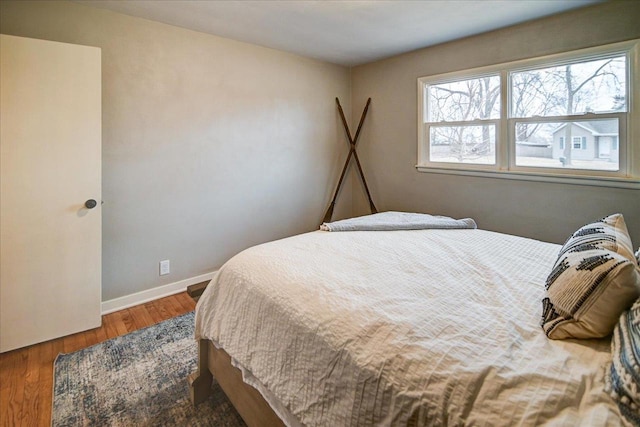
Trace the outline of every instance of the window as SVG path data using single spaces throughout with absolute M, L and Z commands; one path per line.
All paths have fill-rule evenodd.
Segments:
M 432 123 L 429 129 L 430 152 L 429 157 L 432 162 L 485 164 L 496 165 L 496 130 L 500 114 L 500 82 L 499 75 L 494 74 L 465 80 L 430 85 L 427 92 L 428 114 L 428 120 Z
M 575 136 L 574 138 L 573 136 L 573 149 L 580 149 L 585 150 L 586 148 L 586 137 Z
M 630 104 L 632 99 L 640 99 L 640 89 L 631 85 L 638 70 L 633 69 L 640 43 L 633 41 L 597 48 L 455 73 L 418 79 L 419 100 L 419 170 L 453 173 L 457 171 L 475 171 L 479 174 L 494 173 L 521 177 L 525 175 L 580 178 L 602 180 L 640 182 L 640 149 L 631 150 L 632 136 L 640 137 L 639 105 L 634 110 Z

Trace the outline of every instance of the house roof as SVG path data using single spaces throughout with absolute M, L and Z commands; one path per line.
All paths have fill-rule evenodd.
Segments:
M 618 125 L 616 119 L 607 119 L 605 120 L 600 120 L 584 122 L 573 122 L 573 124 L 582 128 L 590 132 L 594 136 L 618 135 Z M 565 127 L 567 123 L 563 123 L 552 133 L 556 133 Z

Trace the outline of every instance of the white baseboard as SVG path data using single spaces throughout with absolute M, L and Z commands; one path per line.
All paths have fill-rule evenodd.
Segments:
M 216 271 L 204 274 L 165 285 L 132 294 L 102 302 L 101 307 L 102 315 L 108 314 L 120 310 L 151 301 L 185 291 L 188 286 L 212 279 Z

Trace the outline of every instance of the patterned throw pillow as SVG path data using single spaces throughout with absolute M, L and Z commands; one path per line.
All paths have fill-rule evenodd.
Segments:
M 557 260 L 547 280 L 546 286 L 547 296 L 542 300 L 543 309 L 541 326 L 548 337 L 554 339 L 577 338 L 582 339 L 603 337 L 611 334 L 621 313 L 628 308 L 640 296 L 640 272 L 622 215 L 616 214 L 581 228 L 568 239 L 561 249 Z
M 622 214 L 614 214 L 600 220 L 582 227 L 573 234 L 564 244 L 557 258 L 561 258 L 565 252 L 575 252 L 588 249 L 606 249 L 618 253 L 631 260 L 635 259 L 633 247 L 628 231 L 627 227 Z
M 634 425 L 640 425 L 640 299 L 628 311 L 624 312 L 614 330 L 611 347 L 612 351 L 612 362 L 607 370 L 605 391 L 609 393 L 618 405 L 622 414 Z

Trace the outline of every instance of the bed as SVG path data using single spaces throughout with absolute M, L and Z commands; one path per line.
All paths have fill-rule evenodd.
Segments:
M 477 229 L 418 230 L 335 232 L 316 231 L 256 246 L 237 254 L 220 269 L 197 304 L 195 336 L 199 343 L 199 369 L 190 379 L 194 404 L 206 398 L 214 376 L 248 425 L 327 426 L 413 425 L 456 426 L 568 425 L 617 426 L 625 421 L 613 399 L 604 390 L 607 363 L 611 362 L 611 338 L 550 340 L 541 329 L 541 301 L 545 293 L 545 282 L 558 255 L 560 245 Z

